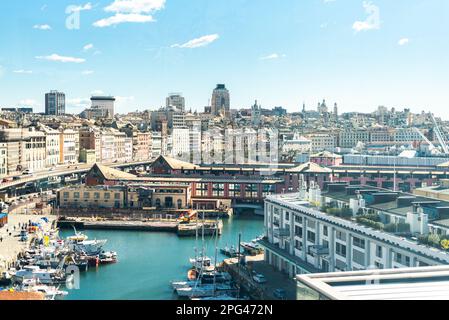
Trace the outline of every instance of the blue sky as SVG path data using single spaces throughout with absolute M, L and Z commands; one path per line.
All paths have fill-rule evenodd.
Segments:
M 264 107 L 283 106 L 292 111 L 300 109 L 304 100 L 310 110 L 322 99 L 339 103 L 341 111 L 371 111 L 379 105 L 400 108 L 409 107 L 414 111 L 429 110 L 443 117 L 449 104 L 449 0 L 375 0 L 371 1 L 347 0 L 122 0 L 82 1 L 50 0 L 17 0 L 0 2 L 0 106 L 33 105 L 38 112 L 44 109 L 44 93 L 52 89 L 64 91 L 67 96 L 69 113 L 81 111 L 93 92 L 119 96 L 118 112 L 154 109 L 164 104 L 168 92 L 183 92 L 189 108 L 201 110 L 207 104 L 216 83 L 225 83 L 230 90 L 232 108 L 249 107 L 256 98 Z M 67 28 L 66 23 L 75 21 L 79 12 L 80 28 Z M 65 12 L 71 6 L 70 15 Z

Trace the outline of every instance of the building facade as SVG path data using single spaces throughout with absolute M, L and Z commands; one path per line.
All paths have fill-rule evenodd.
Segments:
M 65 99 L 65 94 L 61 92 L 55 91 L 51 91 L 45 95 L 45 114 L 48 115 L 53 115 L 57 116 L 66 114 L 65 113 L 66 102 Z

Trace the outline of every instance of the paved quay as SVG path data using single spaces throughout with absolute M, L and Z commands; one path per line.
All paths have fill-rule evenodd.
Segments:
M 246 266 L 239 265 L 237 258 L 226 259 L 223 264 L 225 270 L 230 272 L 234 279 L 250 292 L 250 294 L 253 298 L 261 300 L 278 300 L 279 298 L 274 295 L 274 290 L 281 289 L 285 290 L 285 300 L 296 300 L 296 282 L 286 275 L 276 270 L 275 268 L 264 261 L 264 254 L 255 256 L 248 256 Z M 261 274 L 266 278 L 267 282 L 262 284 L 254 281 L 253 276 L 256 274 Z
M 50 227 L 52 223 L 56 218 L 56 216 L 46 215 L 32 215 L 10 214 L 8 218 L 8 224 L 2 228 L 0 228 L 0 272 L 8 269 L 14 262 L 20 252 L 27 248 L 29 242 L 20 242 L 20 231 L 19 224 L 22 225 L 29 223 L 30 219 L 33 222 L 42 222 L 40 218 L 46 217 L 49 221 L 46 227 Z

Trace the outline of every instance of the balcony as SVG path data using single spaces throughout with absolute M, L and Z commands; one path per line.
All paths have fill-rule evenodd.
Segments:
M 275 237 L 282 238 L 289 237 L 290 235 L 290 229 L 286 228 L 276 228 L 273 233 Z
M 309 246 L 309 253 L 313 255 L 314 256 L 325 256 L 329 255 L 329 249 L 327 246 L 319 245 L 315 245 L 313 246 Z

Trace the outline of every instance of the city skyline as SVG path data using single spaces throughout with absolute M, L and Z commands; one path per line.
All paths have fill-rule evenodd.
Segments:
M 300 111 L 304 101 L 309 109 L 315 109 L 316 103 L 324 98 L 330 103 L 337 102 L 341 113 L 360 110 L 373 111 L 380 105 L 399 109 L 410 108 L 413 112 L 430 111 L 444 118 L 449 59 L 445 55 L 446 21 L 449 4 L 443 1 L 407 1 L 407 7 L 404 1 L 366 1 L 316 0 L 303 3 L 288 0 L 283 2 L 234 0 L 234 6 L 208 1 L 194 0 L 188 8 L 175 0 L 146 0 L 79 2 L 48 0 L 24 4 L 20 1 L 6 3 L 0 25 L 5 47 L 0 55 L 1 107 L 31 106 L 37 111 L 44 111 L 44 93 L 54 89 L 67 93 L 67 113 L 78 113 L 90 105 L 90 96 L 97 94 L 117 96 L 117 112 L 151 109 L 162 107 L 169 92 L 182 92 L 186 100 L 186 109 L 201 111 L 207 105 L 216 84 L 224 83 L 231 93 L 231 108 L 250 107 L 256 98 L 264 107 L 284 106 L 289 112 Z M 80 20 L 79 29 L 75 26 L 78 12 Z

